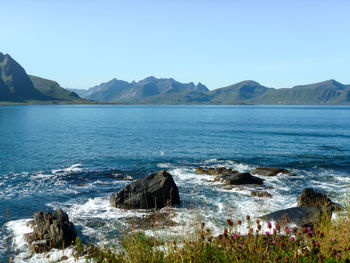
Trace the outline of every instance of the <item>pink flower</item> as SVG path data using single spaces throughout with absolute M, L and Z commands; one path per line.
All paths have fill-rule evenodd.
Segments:
M 274 246 L 275 245 L 277 244 L 275 240 L 272 242 Z
M 296 239 L 293 237 L 291 237 L 290 240 L 293 241 Z
M 267 226 L 270 230 L 272 227 L 272 226 L 271 222 L 269 222 L 268 221 Z
M 287 234 L 290 234 L 291 230 L 288 228 L 285 229 L 285 230 Z
M 265 232 L 268 237 L 270 234 L 270 233 L 271 232 L 267 231 Z
M 316 240 L 316 245 L 319 246 L 319 242 L 317 241 Z
M 275 228 L 273 228 L 273 233 L 276 233 L 277 231 L 277 229 Z
M 339 259 L 340 261 L 341 254 L 339 253 L 338 252 L 336 256 L 338 261 Z
M 233 237 L 235 238 L 233 239 L 237 239 L 238 238 L 238 234 L 236 232 Z
M 313 232 L 310 230 L 308 232 L 309 235 L 312 235 Z
M 333 242 L 337 241 L 336 240 L 335 236 L 334 238 L 333 236 L 331 240 L 333 241 L 331 242 Z

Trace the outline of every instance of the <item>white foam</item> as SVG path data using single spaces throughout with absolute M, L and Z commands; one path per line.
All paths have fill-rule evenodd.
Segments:
M 74 164 L 66 168 L 61 169 L 57 169 L 53 170 L 52 171 L 53 174 L 62 173 L 77 172 L 82 171 L 82 168 L 78 167 L 82 165 L 83 164 L 78 163 L 76 164 Z
M 169 168 L 173 166 L 169 163 L 159 163 L 158 165 L 157 163 L 157 167 L 162 168 Z

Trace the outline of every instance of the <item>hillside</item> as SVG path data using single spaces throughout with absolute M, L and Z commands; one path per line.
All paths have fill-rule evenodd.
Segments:
M 35 76 L 29 75 L 30 78 L 35 88 L 41 92 L 43 94 L 51 98 L 53 98 L 57 100 L 72 101 L 84 101 L 74 92 L 72 92 L 63 88 L 55 81 L 50 80 L 42 78 Z

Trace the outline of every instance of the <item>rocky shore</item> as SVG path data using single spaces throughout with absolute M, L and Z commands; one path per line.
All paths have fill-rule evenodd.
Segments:
M 180 204 L 180 194 L 172 175 L 166 171 L 163 170 L 156 173 L 152 173 L 132 182 L 117 192 L 112 194 L 109 201 L 111 206 L 123 209 L 150 209 L 158 211 L 162 208 Z M 24 237 L 30 248 L 34 253 L 41 253 L 49 250 L 52 248 L 64 248 L 69 246 L 75 242 L 77 236 L 77 232 L 73 223 L 69 221 L 68 215 L 60 209 L 53 212 L 35 212 L 32 220 L 28 224 L 34 231 L 24 235 Z M 304 227 L 309 227 L 318 222 L 322 216 L 326 215 L 330 218 L 333 211 L 338 211 L 343 209 L 341 206 L 333 202 L 327 195 L 310 188 L 305 188 L 300 194 L 297 201 L 297 206 L 276 211 L 265 215 L 260 218 L 266 221 L 271 221 L 283 225 L 291 224 Z M 214 168 L 198 167 L 195 170 L 198 175 L 208 175 L 213 176 L 213 182 L 232 187 L 256 187 L 256 190 L 251 190 L 250 195 L 261 198 L 272 198 L 273 196 L 264 185 L 265 180 L 262 177 L 267 177 L 283 175 L 294 176 L 293 173 L 285 169 L 274 167 L 262 167 L 254 169 L 250 172 L 239 172 L 228 168 L 222 167 Z M 166 212 L 157 212 L 166 224 L 168 226 L 177 224 L 171 219 L 171 213 Z M 146 227 L 153 217 L 151 216 L 140 220 L 139 227 Z

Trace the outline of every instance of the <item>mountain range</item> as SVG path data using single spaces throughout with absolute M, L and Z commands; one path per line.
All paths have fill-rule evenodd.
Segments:
M 0 52 L 0 102 L 25 103 L 86 103 L 87 101 L 81 98 L 75 93 L 62 88 L 57 82 L 39 77 L 28 75 L 22 66 L 18 63 L 9 55 Z
M 21 65 L 14 60 L 10 55 L 0 53 L 0 103 L 83 103 L 116 103 L 139 104 L 256 104 L 279 105 L 350 105 L 350 85 L 345 85 L 339 82 L 332 80 L 289 88 L 278 89 L 265 87 L 257 82 L 249 80 L 240 82 L 226 87 L 210 90 L 200 82 L 196 86 L 193 82 L 187 83 L 182 83 L 170 78 L 156 78 L 152 76 L 139 81 L 130 82 L 114 79 L 86 90 L 82 89 L 64 89 L 57 82 L 35 76 L 28 75 Z
M 171 78 L 161 78 L 149 77 L 137 82 L 128 82 L 121 80 L 113 79 L 110 81 L 91 88 L 87 90 L 72 90 L 85 99 L 103 102 L 137 103 L 140 104 L 256 104 L 279 105 L 345 105 L 350 104 L 350 85 L 345 85 L 334 80 L 329 80 L 311 84 L 279 89 L 265 87 L 257 82 L 249 80 L 240 82 L 229 86 L 213 90 L 209 90 L 206 86 L 200 83 L 196 85 L 193 83 L 180 83 Z

